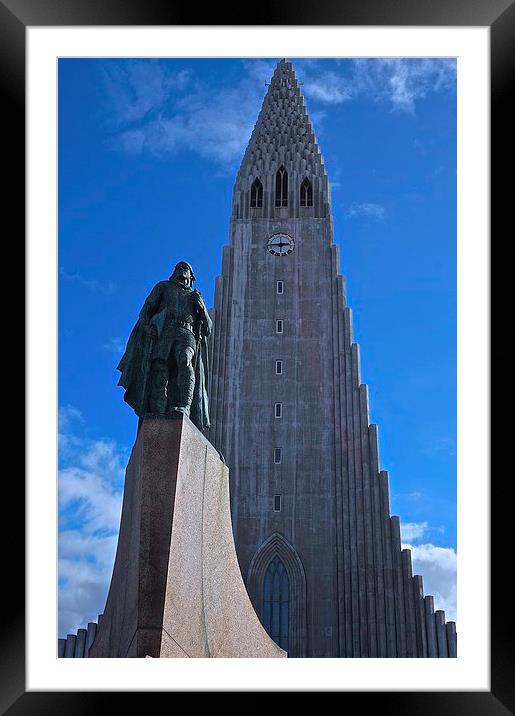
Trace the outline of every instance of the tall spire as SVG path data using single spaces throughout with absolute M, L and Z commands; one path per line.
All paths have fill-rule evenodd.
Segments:
M 328 216 L 329 194 L 328 182 L 323 160 L 292 63 L 283 58 L 276 66 L 236 179 L 233 216 L 240 218 L 250 218 L 248 207 L 251 183 L 259 180 L 264 189 L 264 203 L 260 216 L 272 218 L 278 215 L 273 195 L 277 173 L 282 167 L 288 175 L 288 215 L 294 217 L 299 215 L 296 207 L 300 203 L 296 199 L 301 182 L 307 180 L 313 192 L 313 216 Z
M 294 168 L 299 174 L 304 172 L 316 176 L 325 174 L 323 162 L 312 125 L 307 113 L 304 99 L 291 62 L 283 58 L 276 67 L 241 165 L 238 178 L 267 172 L 278 168 L 282 164 L 290 171 Z

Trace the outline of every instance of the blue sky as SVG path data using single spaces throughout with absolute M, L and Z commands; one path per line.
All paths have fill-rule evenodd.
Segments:
M 134 439 L 137 419 L 123 400 L 116 367 L 142 303 L 152 287 L 182 258 L 192 264 L 208 307 L 213 303 L 215 277 L 220 273 L 222 246 L 227 243 L 232 192 L 235 176 L 277 59 L 64 59 L 59 61 L 59 246 L 59 636 L 86 624 L 104 609 L 116 545 L 125 467 Z M 371 421 L 379 425 L 381 467 L 390 471 L 391 511 L 401 516 L 404 543 L 413 549 L 414 571 L 423 575 L 426 590 L 451 619 L 456 617 L 456 85 L 455 61 L 443 59 L 292 59 L 331 181 L 335 239 L 341 249 L 341 271 L 347 280 L 347 299 L 354 312 L 354 339 L 360 344 L 362 381 L 369 385 Z

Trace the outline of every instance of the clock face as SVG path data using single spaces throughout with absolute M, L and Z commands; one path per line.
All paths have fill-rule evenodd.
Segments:
M 289 254 L 294 250 L 294 239 L 284 233 L 278 233 L 270 237 L 267 248 L 270 253 L 277 256 L 284 256 Z

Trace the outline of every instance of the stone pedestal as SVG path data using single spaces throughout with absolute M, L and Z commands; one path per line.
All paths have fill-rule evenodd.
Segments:
M 127 469 L 119 539 L 111 584 L 103 618 L 88 657 L 285 657 L 286 653 L 272 641 L 258 620 L 246 592 L 239 568 L 232 535 L 229 499 L 229 472 L 214 448 L 186 417 L 176 419 L 144 418 Z

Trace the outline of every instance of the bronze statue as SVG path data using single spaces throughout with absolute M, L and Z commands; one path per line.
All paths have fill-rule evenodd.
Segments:
M 188 263 L 181 261 L 176 266 L 170 279 L 158 282 L 145 301 L 128 341 L 126 350 L 118 366 L 121 374 L 118 384 L 125 388 L 124 400 L 132 407 L 138 416 L 183 413 L 201 430 L 209 426 L 208 402 L 206 388 L 207 350 L 207 336 L 211 333 L 212 322 L 201 295 L 192 285 L 195 280 L 192 268 Z

